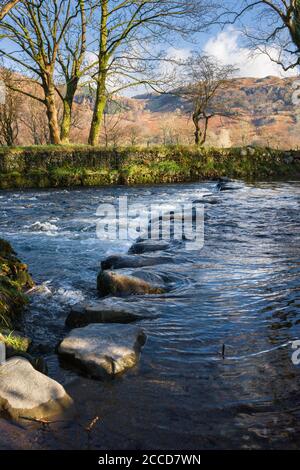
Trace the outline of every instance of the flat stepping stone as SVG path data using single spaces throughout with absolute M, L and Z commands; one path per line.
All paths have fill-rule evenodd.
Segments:
M 165 292 L 164 287 L 153 284 L 142 279 L 138 277 L 132 276 L 122 275 L 112 271 L 103 271 L 98 275 L 97 282 L 97 287 L 100 295 L 104 297 L 108 295 L 111 295 L 119 297 L 124 297 L 132 295 L 157 294 L 161 294 Z
M 72 331 L 60 344 L 58 348 L 58 354 L 65 360 L 81 369 L 87 375 L 96 379 L 112 377 L 125 371 L 133 367 L 138 363 L 141 349 L 146 340 L 146 336 L 141 328 L 132 325 L 118 324 L 92 324 L 84 328 L 79 328 Z
M 149 256 L 127 255 L 112 255 L 101 262 L 101 266 L 102 270 L 113 269 L 133 268 L 137 268 L 158 265 L 163 264 L 174 263 L 174 258 L 167 256 L 161 256 L 153 257 Z
M 147 318 L 153 318 L 157 316 L 155 309 L 147 308 L 143 305 L 138 303 L 122 301 L 120 298 L 110 298 L 89 304 L 78 304 L 73 307 L 66 320 L 66 327 L 76 328 L 86 326 L 92 323 L 128 323 Z
M 0 366 L 0 412 L 14 419 L 22 418 L 41 419 L 49 419 L 62 413 L 73 404 L 72 400 L 61 385 L 52 379 L 34 369 L 27 359 L 20 357 L 15 357 L 8 360 Z
M 140 241 L 133 244 L 127 253 L 132 254 L 140 254 L 158 251 L 166 250 L 170 248 L 170 244 L 168 242 L 161 240 L 143 240 L 145 241 Z

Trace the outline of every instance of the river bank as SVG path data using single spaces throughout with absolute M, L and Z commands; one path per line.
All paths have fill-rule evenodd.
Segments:
M 33 281 L 28 271 L 28 267 L 17 258 L 15 253 L 11 246 L 7 241 L 0 239 L 0 327 L 12 328 L 14 326 L 15 320 L 18 314 L 27 303 L 27 299 L 24 293 L 24 290 L 33 287 Z
M 18 351 L 26 351 L 29 345 L 29 340 L 21 335 L 13 331 L 20 319 L 20 315 L 28 301 L 24 291 L 33 287 L 34 283 L 28 271 L 28 267 L 17 258 L 16 254 L 11 246 L 7 241 L 0 238 L 0 341 L 4 342 L 8 347 Z
M 224 176 L 242 179 L 249 181 L 288 178 L 295 177 L 300 174 L 300 152 L 258 148 L 251 147 L 223 149 L 210 149 L 180 146 L 168 147 L 134 148 L 106 149 L 81 146 L 49 146 L 43 147 L 5 148 L 0 149 L 0 189 L 35 189 L 66 187 L 90 187 L 95 186 L 149 184 L 178 183 L 184 183 L 214 179 Z

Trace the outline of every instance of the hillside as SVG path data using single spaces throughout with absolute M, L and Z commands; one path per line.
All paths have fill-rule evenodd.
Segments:
M 207 144 L 226 147 L 253 144 L 278 148 L 296 148 L 300 146 L 300 105 L 293 104 L 293 97 L 296 78 L 283 79 L 276 77 L 267 77 L 262 79 L 248 78 L 233 79 L 227 90 L 221 92 L 217 98 L 218 103 L 231 112 L 229 117 L 215 117 L 210 122 Z M 161 144 L 193 144 L 193 126 L 190 116 L 189 105 L 177 96 L 166 94 L 145 94 L 132 97 L 117 97 L 107 108 L 100 144 L 116 145 Z M 47 140 L 47 122 L 43 105 L 29 98 L 24 98 L 18 106 L 20 116 L 17 143 L 21 145 L 42 144 Z M 74 109 L 73 128 L 71 138 L 74 143 L 86 143 L 93 106 L 93 99 L 89 90 L 83 89 L 76 96 Z
M 282 79 L 277 77 L 267 77 L 262 79 L 248 78 L 233 79 L 230 86 L 218 96 L 217 101 L 221 103 L 223 101 L 225 107 L 230 105 L 230 113 L 234 115 L 234 119 L 222 118 L 215 118 L 211 125 L 210 132 L 210 139 L 219 138 L 222 145 L 222 138 L 229 141 L 234 145 L 253 143 L 266 144 L 275 147 L 279 146 L 292 147 L 300 146 L 300 105 L 293 104 L 293 96 L 295 90 L 297 78 Z M 177 96 L 171 95 L 160 95 L 151 94 L 136 96 L 135 100 L 143 104 L 144 113 L 172 115 L 178 117 L 189 113 L 189 105 Z
M 262 79 L 248 78 L 233 79 L 227 90 L 221 92 L 217 98 L 217 102 L 230 111 L 230 117 L 216 117 L 211 121 L 208 136 L 208 144 L 222 146 L 256 144 L 274 147 L 295 148 L 300 145 L 300 125 L 298 115 L 300 116 L 300 106 L 295 106 L 292 100 L 296 78 L 283 79 L 276 77 L 267 77 Z M 170 94 L 150 94 L 136 95 L 132 98 L 117 98 L 118 105 L 108 107 L 107 124 L 107 133 L 114 134 L 111 138 L 122 142 L 125 138 L 134 143 L 138 142 L 161 143 L 193 143 L 193 125 L 190 118 L 190 106 L 180 97 Z M 92 99 L 83 94 L 77 96 L 77 102 L 82 106 L 92 107 Z
M 276 77 L 267 77 L 262 79 L 248 78 L 232 79 L 228 90 L 222 91 L 222 97 L 219 96 L 219 100 L 224 99 L 230 99 L 232 107 L 237 113 L 260 114 L 272 113 L 277 114 L 282 111 L 286 111 L 293 112 L 293 106 L 291 98 L 293 91 L 293 84 L 298 80 L 294 78 L 284 79 Z M 137 96 L 134 98 L 145 103 L 145 109 L 154 112 L 174 112 L 179 109 L 189 109 L 183 100 L 173 95 L 161 95 L 149 94 Z

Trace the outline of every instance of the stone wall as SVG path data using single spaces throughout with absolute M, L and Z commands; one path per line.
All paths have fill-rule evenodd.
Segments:
M 94 149 L 87 147 L 53 147 L 49 146 L 18 149 L 0 149 L 0 189 L 39 188 L 106 185 L 117 184 L 149 184 L 183 182 L 189 182 L 226 176 L 251 180 L 260 179 L 295 177 L 300 174 L 300 152 L 294 151 L 290 152 L 250 147 L 230 149 L 198 149 L 194 147 L 156 147 L 150 148 Z

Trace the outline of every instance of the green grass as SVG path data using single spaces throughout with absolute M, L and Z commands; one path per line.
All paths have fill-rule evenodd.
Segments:
M 27 352 L 28 348 L 28 339 L 24 337 L 20 337 L 20 336 L 14 333 L 14 331 L 11 331 L 7 333 L 6 331 L 1 331 L 0 329 L 0 341 L 2 341 L 9 347 L 17 351 Z

